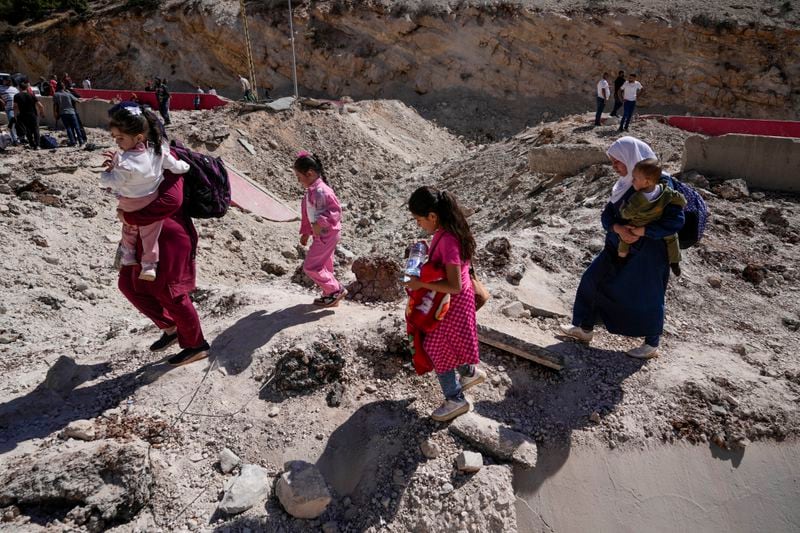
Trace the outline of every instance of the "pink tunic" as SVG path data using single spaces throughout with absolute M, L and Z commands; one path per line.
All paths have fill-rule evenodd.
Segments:
M 457 294 L 451 294 L 450 308 L 439 326 L 425 337 L 423 346 L 432 361 L 437 375 L 449 371 L 461 365 L 479 363 L 479 356 L 474 289 L 469 275 L 470 261 L 461 262 L 460 253 L 460 245 L 457 238 L 451 233 L 439 229 L 431 241 L 432 254 L 429 260 L 435 264 L 444 266 L 449 264 L 461 266 L 462 291 Z

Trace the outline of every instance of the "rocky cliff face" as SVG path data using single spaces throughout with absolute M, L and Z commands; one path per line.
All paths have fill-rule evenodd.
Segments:
M 582 10 L 562 13 L 498 3 L 502 6 L 423 9 L 410 13 L 379 6 L 343 7 L 343 2 L 319 2 L 302 5 L 294 12 L 300 88 L 306 94 L 363 98 L 399 98 L 458 131 L 509 134 L 546 116 L 593 108 L 593 87 L 601 72 L 637 71 L 646 90 L 639 107 L 644 112 L 670 111 L 746 117 L 800 119 L 800 31 L 795 24 L 765 27 L 753 22 L 716 21 L 702 16 L 684 19 Z M 247 72 L 238 2 L 224 1 L 212 3 L 173 2 L 156 12 L 142 13 L 108 5 L 86 20 L 69 19 L 21 30 L 1 45 L 0 56 L 4 62 L 33 76 L 66 70 L 77 76 L 90 75 L 100 87 L 141 87 L 148 76 L 168 76 L 174 89 L 213 85 L 232 96 L 237 94 L 237 74 Z M 287 14 L 282 1 L 248 6 L 249 26 L 259 85 L 283 92 L 291 88 L 291 56 Z

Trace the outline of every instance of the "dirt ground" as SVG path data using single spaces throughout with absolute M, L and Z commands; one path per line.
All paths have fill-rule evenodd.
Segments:
M 234 208 L 221 220 L 199 221 L 198 289 L 193 296 L 212 347 L 210 360 L 171 370 L 147 349 L 159 332 L 118 293 L 111 264 L 119 233 L 112 197 L 97 186 L 101 152 L 62 147 L 54 151 L 5 150 L 0 156 L 0 249 L 3 259 L 0 293 L 0 457 L 5 464 L 59 445 L 59 433 L 71 420 L 90 419 L 109 436 L 147 440 L 155 478 L 152 498 L 130 523 L 117 526 L 116 531 L 311 531 L 491 531 L 517 529 L 511 468 L 486 456 L 482 471 L 473 478 L 453 471 L 454 455 L 470 446 L 427 417 L 441 400 L 434 377 L 414 375 L 404 345 L 403 302 L 367 303 L 347 301 L 333 311 L 310 306 L 315 292 L 291 280 L 303 254 L 297 249 L 299 223 L 274 223 Z M 401 260 L 405 246 L 420 234 L 404 207 L 408 194 L 421 184 L 434 184 L 455 192 L 468 211 L 480 249 L 476 265 L 494 296 L 478 319 L 551 341 L 566 359 L 560 372 L 481 345 L 481 359 L 491 379 L 471 393 L 474 409 L 534 439 L 544 455 L 571 447 L 625 449 L 671 447 L 677 441 L 742 450 L 751 442 L 795 440 L 800 430 L 800 361 L 793 350 L 800 321 L 798 301 L 800 206 L 796 196 L 756 190 L 736 201 L 723 199 L 714 176 L 694 180 L 713 212 L 704 240 L 684 254 L 683 275 L 670 281 L 662 356 L 646 363 L 623 355 L 639 341 L 600 333 L 590 348 L 555 337 L 559 318 L 504 316 L 501 307 L 545 290 L 559 310 L 569 310 L 581 273 L 603 245 L 599 215 L 615 177 L 604 163 L 559 180 L 528 170 L 527 151 L 538 145 L 588 144 L 605 147 L 617 137 L 613 125 L 592 129 L 590 115 L 578 115 L 530 129 L 493 145 L 466 144 L 397 101 L 364 101 L 340 109 L 240 114 L 236 104 L 216 111 L 174 112 L 170 135 L 225 158 L 297 210 L 302 192 L 290 169 L 294 152 L 305 147 L 321 155 L 345 211 L 337 269 L 347 283 L 355 279 L 349 268 L 354 257 L 378 255 Z M 317 464 L 333 493 L 333 502 L 320 518 L 309 522 L 288 516 L 273 497 L 233 519 L 214 513 L 229 475 L 221 473 L 216 460 L 223 447 L 278 476 L 287 460 L 300 459 Z M 650 143 L 671 171 L 678 171 L 685 133 L 650 120 L 633 123 L 631 133 Z M 318 380 L 271 379 L 287 357 L 331 363 L 339 377 Z M 0 526 L 9 531 L 84 527 L 51 510 L 24 510 L 23 515 Z M 64 355 L 75 360 L 71 382 L 60 385 L 52 366 Z M 510 256 L 502 262 L 485 245 L 504 236 L 511 244 Z M 425 439 L 440 446 L 440 456 L 428 460 L 419 449 Z M 90 129 L 90 142 L 111 145 L 107 132 Z M 238 139 L 254 144 L 256 155 L 249 155 Z

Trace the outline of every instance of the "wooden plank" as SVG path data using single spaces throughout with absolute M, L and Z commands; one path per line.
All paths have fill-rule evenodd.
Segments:
M 482 324 L 478 324 L 478 337 L 479 341 L 493 347 L 524 358 L 553 369 L 560 370 L 564 367 L 563 357 L 561 355 L 542 347 L 530 343 Z

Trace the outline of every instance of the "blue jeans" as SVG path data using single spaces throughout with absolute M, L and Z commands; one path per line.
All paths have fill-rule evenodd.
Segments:
M 606 100 L 600 97 L 596 97 L 596 110 L 595 123 L 596 127 L 601 125 L 601 118 L 604 108 Z
M 441 374 L 437 374 L 442 390 L 446 399 L 454 401 L 464 401 L 465 399 L 459 381 L 456 376 L 456 369 L 461 376 L 472 376 L 475 371 L 475 365 L 463 365 L 454 370 L 448 371 Z
M 165 125 L 169 125 L 171 123 L 169 115 L 169 100 L 165 100 L 167 101 L 159 102 L 159 112 L 163 119 Z
M 8 127 L 11 138 L 13 143 L 16 144 L 18 141 L 17 131 L 15 126 L 17 121 L 16 120 L 14 111 L 13 110 L 6 111 L 8 122 Z
M 627 130 L 629 126 L 632 117 L 636 106 L 636 101 L 625 100 L 623 107 L 623 116 L 621 120 L 619 130 Z
M 80 142 L 84 142 L 81 135 L 80 129 L 76 115 L 64 113 L 60 115 L 61 120 L 64 125 L 68 135 L 69 145 L 74 145 Z

